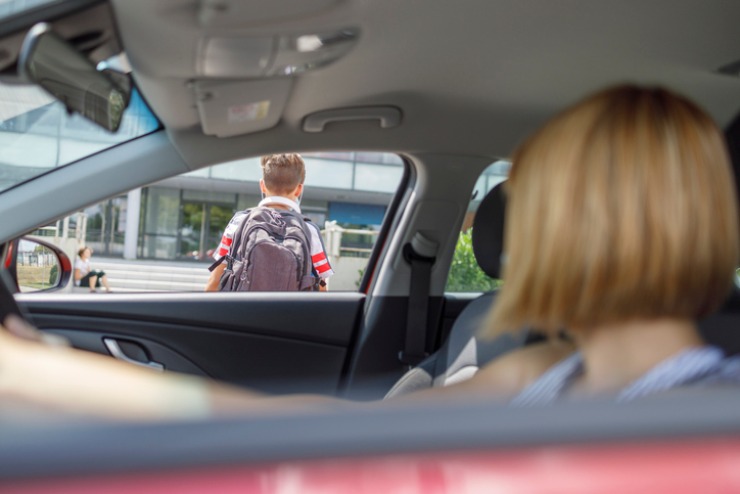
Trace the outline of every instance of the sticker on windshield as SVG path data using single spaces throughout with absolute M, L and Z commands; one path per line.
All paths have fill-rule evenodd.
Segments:
M 234 124 L 263 119 L 267 116 L 269 110 L 270 102 L 268 99 L 263 101 L 249 104 L 228 107 L 227 123 Z

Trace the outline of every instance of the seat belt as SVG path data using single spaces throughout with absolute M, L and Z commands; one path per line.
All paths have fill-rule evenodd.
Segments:
M 404 348 L 399 354 L 399 360 L 410 367 L 418 364 L 427 357 L 426 344 L 428 328 L 428 318 L 431 276 L 431 270 L 435 261 L 438 244 L 417 232 L 409 243 L 404 246 L 404 257 L 411 266 L 405 343 Z

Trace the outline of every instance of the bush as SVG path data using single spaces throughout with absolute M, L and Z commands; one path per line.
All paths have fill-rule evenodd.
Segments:
M 473 253 L 472 242 L 472 229 L 460 233 L 453 258 L 446 286 L 446 291 L 453 292 L 483 292 L 490 291 L 502 284 L 501 280 L 491 278 L 482 271 L 478 265 Z
M 363 269 L 358 269 L 358 278 L 355 282 L 356 287 L 359 289 L 360 286 L 365 272 L 365 268 L 361 268 Z
M 54 286 L 57 284 L 59 275 L 59 267 L 56 263 L 51 267 L 49 275 L 49 282 L 50 286 Z

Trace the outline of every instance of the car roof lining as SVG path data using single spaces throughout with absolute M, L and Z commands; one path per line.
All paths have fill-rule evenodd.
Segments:
M 264 149 L 324 150 L 337 148 L 407 152 L 423 149 L 441 153 L 504 156 L 528 133 L 556 111 L 590 91 L 617 82 L 662 83 L 688 95 L 706 108 L 721 126 L 729 122 L 737 108 L 726 102 L 740 100 L 740 79 L 717 71 L 738 59 L 735 19 L 740 18 L 740 2 L 669 0 L 639 3 L 582 3 L 567 8 L 552 2 L 533 4 L 512 0 L 466 2 L 465 9 L 444 0 L 429 0 L 421 11 L 414 4 L 389 0 L 313 0 L 286 11 L 272 6 L 259 23 L 248 14 L 264 6 L 264 0 L 216 1 L 225 14 L 213 17 L 214 2 L 192 2 L 188 0 L 112 0 L 116 20 L 137 84 L 189 166 L 194 168 L 262 153 Z M 234 103 L 249 101 L 251 91 L 264 87 L 264 80 L 206 78 L 198 74 L 199 45 L 209 36 L 248 37 L 315 32 L 352 26 L 360 30 L 359 44 L 346 56 L 329 66 L 295 76 L 276 126 L 247 128 L 243 132 L 261 131 L 257 150 L 251 133 L 223 139 L 202 133 L 214 121 L 202 121 L 198 111 L 198 83 L 214 88 L 241 82 Z M 398 128 L 384 129 L 370 122 L 335 122 L 320 133 L 302 132 L 304 117 L 316 112 L 360 106 L 392 106 L 400 109 L 404 117 Z M 60 30 L 108 6 L 99 2 L 77 0 L 61 4 L 77 9 L 68 20 L 55 21 Z M 19 41 L 17 35 L 0 40 L 12 53 Z M 91 4 L 90 11 L 80 12 L 80 7 Z M 415 46 L 414 40 L 421 40 L 424 48 Z M 74 37 L 73 29 L 64 36 Z
M 740 3 L 680 1 L 584 3 L 569 7 L 547 2 L 534 4 L 512 0 L 467 2 L 464 8 L 443 0 L 429 0 L 421 11 L 416 4 L 386 0 L 370 2 L 347 0 L 318 13 L 264 23 L 237 22 L 224 32 L 230 36 L 251 36 L 357 26 L 361 34 L 359 43 L 347 56 L 327 67 L 297 76 L 279 125 L 260 135 L 260 141 L 286 142 L 293 149 L 336 148 L 337 141 L 355 149 L 409 151 L 415 149 L 488 155 L 507 155 L 518 141 L 555 111 L 595 89 L 621 81 L 666 84 L 700 102 L 723 126 L 737 109 L 727 106 L 727 101 L 740 101 L 740 79 L 716 72 L 718 68 L 738 59 L 735 19 L 740 18 Z M 240 149 L 249 149 L 250 135 L 221 139 L 203 136 L 189 81 L 197 79 L 196 63 L 199 41 L 213 30 L 199 24 L 196 5 L 183 0 L 114 0 L 123 38 L 140 87 L 192 166 L 238 157 Z M 404 117 L 401 126 L 392 130 L 354 123 L 337 124 L 326 130 L 331 136 L 301 132 L 302 119 L 313 112 L 371 105 L 386 105 L 400 108 Z M 423 40 L 423 49 L 414 45 L 413 40 Z M 250 0 L 255 9 L 261 1 Z

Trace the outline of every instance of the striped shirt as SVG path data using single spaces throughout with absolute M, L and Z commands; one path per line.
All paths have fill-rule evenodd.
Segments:
M 740 358 L 736 357 L 727 358 L 719 348 L 712 346 L 702 346 L 688 349 L 659 363 L 645 374 L 617 393 L 616 402 L 626 402 L 655 393 L 685 386 L 731 383 L 740 384 Z M 512 406 L 536 406 L 550 404 L 562 398 L 576 379 L 584 374 L 584 362 L 580 352 L 576 352 L 552 367 L 526 388 L 510 402 Z
M 311 236 L 309 240 L 310 244 L 310 254 L 314 270 L 320 278 L 325 279 L 331 277 L 334 273 L 325 251 L 318 226 L 308 221 L 307 223 Z M 217 260 L 228 254 L 233 241 L 234 235 L 242 221 L 247 214 L 247 211 L 240 211 L 235 214 L 228 224 L 222 236 L 220 244 L 213 254 L 214 260 Z M 301 214 L 300 208 L 298 204 L 290 199 L 278 196 L 264 198 L 257 206 L 262 207 L 272 204 L 281 204 L 286 206 L 296 213 Z

